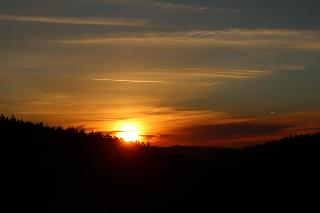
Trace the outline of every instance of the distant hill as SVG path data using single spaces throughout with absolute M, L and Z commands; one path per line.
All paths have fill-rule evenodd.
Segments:
M 165 147 L 129 146 L 122 143 L 120 139 L 97 132 L 88 133 L 83 130 L 72 128 L 50 127 L 40 123 L 27 122 L 10 117 L 0 116 L 0 133 L 2 160 L 3 193 L 5 198 L 4 202 L 12 212 L 121 212 L 125 211 L 144 212 L 241 212 L 317 212 L 319 208 L 319 191 L 320 133 L 288 137 L 261 145 L 256 145 L 240 149 L 225 149 L 209 147 Z

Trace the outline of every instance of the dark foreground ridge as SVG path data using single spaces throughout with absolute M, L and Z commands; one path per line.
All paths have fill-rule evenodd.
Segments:
M 316 212 L 319 208 L 319 190 L 320 134 L 305 135 L 290 137 L 270 143 L 245 148 L 240 150 L 224 149 L 217 149 L 206 147 L 177 147 L 163 148 L 125 145 L 119 139 L 98 133 L 86 133 L 82 130 L 70 128 L 50 127 L 1 116 L 0 121 L 0 134 L 2 159 L 3 194 L 4 212 L 119 212 L 127 211 L 136 212 L 280 212 Z

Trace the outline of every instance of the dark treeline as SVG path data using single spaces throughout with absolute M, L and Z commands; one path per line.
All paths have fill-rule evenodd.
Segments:
M 120 139 L 97 132 L 87 133 L 83 130 L 74 128 L 49 127 L 40 123 L 25 122 L 14 117 L 8 118 L 0 116 L 0 135 L 2 160 L 3 206 L 7 212 L 121 212 L 125 211 L 144 212 L 236 212 L 314 212 L 319 209 L 319 191 L 320 133 L 289 137 L 261 145 L 250 146 L 243 149 L 219 149 L 208 147 L 170 147 L 166 148 L 129 145 L 123 143 Z
M 20 138 L 23 142 L 23 138 L 34 139 L 34 141 L 53 142 L 57 143 L 64 142 L 72 142 L 76 141 L 82 143 L 82 142 L 99 143 L 104 143 L 113 144 L 121 142 L 118 138 L 103 134 L 102 132 L 96 132 L 92 131 L 87 134 L 84 129 L 74 128 L 72 127 L 68 128 L 64 128 L 60 126 L 52 127 L 45 125 L 42 123 L 35 123 L 15 118 L 15 116 L 7 117 L 1 114 L 0 119 L 0 125 L 2 133 L 16 140 L 16 139 Z

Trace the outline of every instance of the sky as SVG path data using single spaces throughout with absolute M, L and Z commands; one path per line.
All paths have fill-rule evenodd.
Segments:
M 71 126 L 110 133 L 118 132 L 121 125 L 131 124 L 139 127 L 141 136 L 148 136 L 153 144 L 159 146 L 183 145 L 231 147 L 239 147 L 289 135 L 316 131 L 320 129 L 320 17 L 318 0 L 138 0 L 0 0 L 0 113 L 34 121 L 42 121 L 51 125 Z

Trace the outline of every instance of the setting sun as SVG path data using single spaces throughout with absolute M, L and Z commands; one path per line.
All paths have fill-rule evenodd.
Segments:
M 122 139 L 126 142 L 133 142 L 138 141 L 140 136 L 139 129 L 138 130 L 137 126 L 131 125 L 128 124 L 128 125 L 121 126 L 119 129 L 119 134 L 118 132 L 117 137 L 121 138 Z

